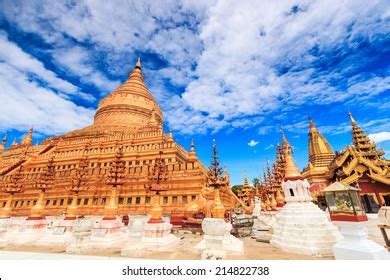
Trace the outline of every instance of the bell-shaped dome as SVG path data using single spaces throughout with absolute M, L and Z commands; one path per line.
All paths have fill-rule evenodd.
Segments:
M 162 126 L 162 111 L 145 85 L 141 68 L 140 58 L 138 59 L 137 64 L 127 80 L 101 101 L 94 116 L 94 126 L 104 126 L 105 130 L 112 128 L 114 129 L 119 127 L 136 131 L 141 128 L 151 124 L 151 118 L 155 118 L 154 123 L 158 126 Z

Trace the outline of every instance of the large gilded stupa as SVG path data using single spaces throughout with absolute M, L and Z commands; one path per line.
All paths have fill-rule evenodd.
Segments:
M 107 182 L 107 177 L 111 163 L 115 160 L 117 149 L 120 147 L 125 165 L 124 177 L 117 193 L 118 214 L 126 214 L 147 213 L 152 206 L 152 194 L 146 189 L 150 181 L 150 173 L 156 160 L 161 156 L 166 164 L 168 176 L 167 189 L 159 198 L 165 214 L 185 213 L 186 206 L 203 194 L 207 184 L 207 170 L 197 157 L 193 143 L 189 152 L 176 143 L 171 132 L 167 135 L 163 131 L 163 112 L 144 83 L 140 59 L 126 81 L 101 101 L 96 111 L 92 125 L 63 135 L 48 138 L 38 145 L 32 145 L 33 130 L 31 129 L 20 143 L 14 143 L 5 149 L 5 140 L 0 145 L 0 208 L 4 207 L 12 194 L 12 216 L 29 215 L 31 207 L 37 202 L 39 192 L 37 185 L 51 160 L 55 167 L 55 180 L 52 187 L 45 192 L 45 215 L 58 215 L 64 213 L 72 202 L 72 189 L 77 182 L 83 184 L 77 200 L 79 214 L 86 215 L 92 214 L 96 215 L 103 214 L 104 207 L 110 201 L 111 187 Z M 221 199 L 227 209 L 234 208 L 236 199 L 228 189 L 221 191 Z M 81 173 L 80 168 L 86 171 L 82 178 L 78 178 Z M 213 194 L 209 194 L 211 201 Z

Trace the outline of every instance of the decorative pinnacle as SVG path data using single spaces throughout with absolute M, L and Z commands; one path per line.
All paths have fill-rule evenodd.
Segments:
M 309 114 L 309 124 L 310 130 L 315 130 L 316 128 L 311 116 Z
M 141 69 L 141 62 L 140 57 L 138 57 L 137 62 L 135 66 L 135 68 L 137 68 Z
M 194 151 L 194 140 L 192 137 L 191 144 L 191 151 Z
M 285 135 L 283 130 L 281 129 L 280 129 L 282 136 L 282 142 L 284 144 L 282 144 L 284 148 L 287 144 L 289 146 L 290 145 Z
M 352 125 L 356 125 L 356 122 L 354 118 L 353 117 L 351 112 L 348 112 L 349 117 Z

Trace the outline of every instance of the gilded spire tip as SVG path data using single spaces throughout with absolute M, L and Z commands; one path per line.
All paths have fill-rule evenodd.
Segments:
M 348 112 L 348 115 L 350 119 L 352 125 L 355 125 L 356 123 L 355 119 L 353 117 L 351 112 Z
M 140 56 L 138 56 L 137 62 L 135 66 L 135 68 L 137 68 L 141 69 L 141 63 Z
M 315 125 L 311 116 L 309 114 L 309 127 L 311 131 L 316 130 L 316 129 Z

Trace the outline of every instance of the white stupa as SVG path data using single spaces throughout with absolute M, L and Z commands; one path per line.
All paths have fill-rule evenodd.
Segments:
M 326 213 L 321 210 L 318 206 L 311 202 L 312 198 L 308 190 L 310 186 L 307 180 L 303 178 L 296 165 L 293 159 L 291 147 L 283 133 L 283 143 L 286 165 L 286 171 L 282 187 L 284 191 L 286 204 L 277 215 L 277 221 L 274 227 L 274 233 L 270 242 L 271 245 L 284 251 L 314 256 L 333 256 L 332 248 L 335 243 L 341 236 L 337 228 L 328 219 Z

